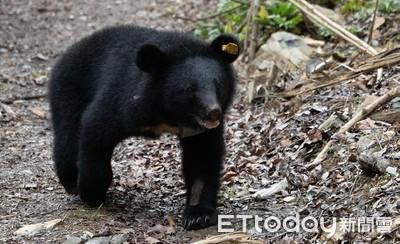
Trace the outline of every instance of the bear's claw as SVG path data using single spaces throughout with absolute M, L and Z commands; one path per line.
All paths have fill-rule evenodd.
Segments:
M 194 206 L 187 206 L 184 211 L 183 216 L 182 223 L 183 227 L 187 230 L 195 230 L 205 228 L 217 224 L 217 212 L 215 208 L 208 207 L 196 205 Z

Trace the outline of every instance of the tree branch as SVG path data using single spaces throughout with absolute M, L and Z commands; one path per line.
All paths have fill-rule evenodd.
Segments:
M 366 43 L 354 35 L 349 32 L 339 25 L 331 20 L 316 9 L 310 4 L 304 0 L 287 0 L 299 9 L 305 14 L 310 17 L 317 22 L 330 30 L 340 36 L 360 49 L 367 52 L 371 55 L 376 55 L 377 51 Z
M 377 99 L 366 107 L 362 109 L 356 114 L 344 125 L 340 128 L 336 135 L 340 135 L 346 132 L 355 124 L 359 121 L 365 118 L 374 111 L 376 110 L 393 99 L 400 96 L 400 86 L 397 86 L 388 92 Z M 315 167 L 324 161 L 323 160 L 327 157 L 327 153 L 334 141 L 332 138 L 331 138 L 314 160 L 314 161 L 304 166 L 309 170 Z
M 0 102 L 6 104 L 11 104 L 15 101 L 20 100 L 33 100 L 47 97 L 47 94 L 40 94 L 38 95 L 30 95 L 19 97 L 15 97 L 11 99 L 4 99 L 0 98 Z

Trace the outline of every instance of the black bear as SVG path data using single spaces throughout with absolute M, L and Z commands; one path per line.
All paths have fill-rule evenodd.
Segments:
M 183 226 L 187 229 L 200 229 L 217 223 L 217 195 L 221 168 L 225 149 L 223 119 L 234 95 L 236 80 L 231 63 L 239 56 L 240 48 L 238 40 L 229 35 L 220 35 L 210 43 L 195 39 L 187 34 L 171 31 L 162 31 L 134 26 L 118 26 L 100 30 L 71 46 L 55 65 L 52 71 L 49 86 L 49 96 L 54 134 L 54 158 L 56 171 L 60 181 L 68 193 L 79 194 L 82 201 L 94 205 L 99 205 L 104 202 L 113 177 L 110 163 L 114 148 L 121 140 L 131 136 L 141 136 L 156 137 L 165 132 L 178 135 L 182 149 L 183 173 L 187 190 L 186 206 L 183 212 Z

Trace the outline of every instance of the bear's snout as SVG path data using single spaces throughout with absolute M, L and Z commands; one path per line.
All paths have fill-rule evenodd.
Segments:
M 215 105 L 211 106 L 206 109 L 205 118 L 203 119 L 198 119 L 199 124 L 208 129 L 216 128 L 219 125 L 222 118 L 222 111 L 220 106 L 218 105 Z
M 206 116 L 206 120 L 210 122 L 216 122 L 221 120 L 221 118 L 222 112 L 220 107 L 218 106 L 215 107 L 210 109 L 208 109 Z

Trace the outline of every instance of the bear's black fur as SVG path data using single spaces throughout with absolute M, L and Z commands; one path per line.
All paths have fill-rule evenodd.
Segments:
M 54 158 L 57 175 L 68 193 L 79 194 L 82 200 L 92 205 L 99 205 L 105 201 L 107 191 L 112 181 L 112 171 L 110 162 L 114 148 L 119 141 L 131 136 L 145 136 L 156 137 L 165 132 L 178 134 L 183 151 L 182 155 L 183 171 L 187 193 L 186 207 L 183 213 L 183 226 L 187 229 L 200 229 L 217 223 L 217 193 L 225 146 L 223 136 L 223 119 L 234 94 L 236 79 L 230 64 L 239 56 L 238 42 L 233 36 L 221 35 L 210 44 L 193 38 L 184 33 L 168 31 L 159 31 L 147 28 L 131 26 L 122 26 L 103 29 L 83 39 L 68 49 L 55 66 L 52 71 L 49 87 L 49 94 L 54 132 Z

